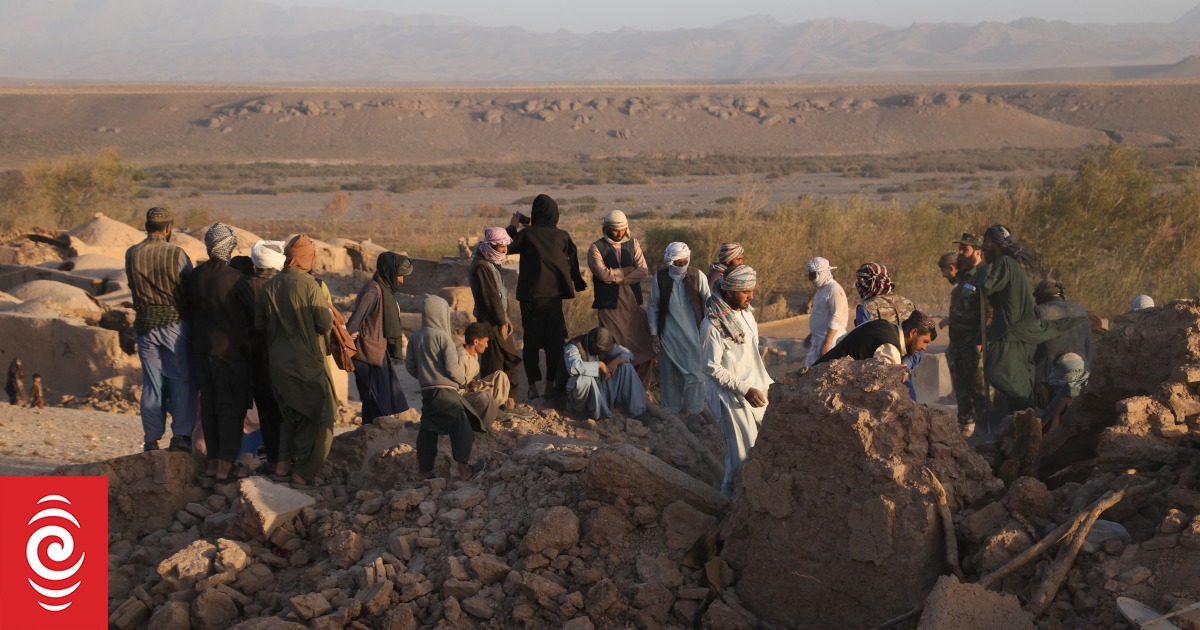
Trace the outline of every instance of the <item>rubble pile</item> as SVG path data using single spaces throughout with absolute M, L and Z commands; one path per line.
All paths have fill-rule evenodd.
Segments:
M 633 419 L 575 421 L 544 409 L 534 419 L 507 419 L 476 441 L 475 452 L 489 463 L 481 478 L 469 483 L 448 480 L 450 456 L 445 439 L 434 479 L 424 482 L 408 480 L 415 467 L 415 414 L 389 417 L 337 437 L 320 488 L 298 489 L 257 476 L 189 495 L 150 489 L 145 477 L 125 470 L 158 470 L 165 484 L 198 470 L 195 459 L 176 453 L 145 453 L 90 466 L 91 474 L 108 474 L 116 497 L 144 494 L 135 511 L 128 499 L 114 498 L 110 556 L 110 625 L 117 628 L 407 628 L 440 626 L 504 628 L 689 627 L 708 616 L 706 627 L 728 627 L 720 620 L 734 617 L 750 628 L 756 620 L 730 591 L 712 605 L 712 592 L 698 571 L 679 566 L 682 555 L 728 509 L 728 503 L 711 484 L 710 473 L 685 444 L 673 422 L 642 423 Z M 152 506 L 163 516 L 147 527 L 127 527 Z M 700 438 L 714 448 L 721 444 L 716 427 L 707 427 Z M 190 468 L 178 475 L 168 474 L 168 462 Z M 77 475 L 83 467 L 70 467 L 58 472 Z
M 64 397 L 60 404 L 65 407 L 72 408 L 82 408 L 114 413 L 136 414 L 140 412 L 141 386 L 132 382 L 133 379 L 123 376 L 116 376 L 94 383 L 86 396 L 78 398 L 69 395 Z
M 952 509 L 961 509 L 1002 485 L 962 438 L 953 415 L 911 401 L 901 381 L 902 369 L 877 362 L 845 359 L 790 375 L 771 389 L 771 401 L 758 442 L 737 483 L 722 556 L 741 575 L 735 589 L 751 611 L 773 623 L 797 628 L 870 627 L 903 612 L 926 595 L 942 571 L 946 556 L 929 470 L 943 483 Z

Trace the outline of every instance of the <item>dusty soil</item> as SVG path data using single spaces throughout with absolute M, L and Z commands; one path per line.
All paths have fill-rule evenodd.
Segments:
M 0 403 L 0 475 L 26 475 L 46 473 L 65 463 L 82 463 L 104 460 L 141 451 L 142 434 L 140 416 L 90 410 L 50 407 L 42 410 L 13 406 L 6 403 Z
M 1179 81 L 1078 84 L 866 86 L 751 85 L 739 86 L 601 86 L 450 88 L 359 88 L 175 86 L 20 86 L 0 90 L 0 154 L 5 166 L 18 166 L 36 158 L 85 152 L 116 145 L 128 159 L 145 162 L 304 160 L 431 164 L 469 160 L 505 162 L 615 156 L 795 155 L 892 154 L 921 151 L 1017 147 L 1078 147 L 1107 144 L 1111 139 L 1145 145 L 1169 142 L 1193 144 L 1200 140 L 1200 122 L 1192 113 L 1199 82 Z

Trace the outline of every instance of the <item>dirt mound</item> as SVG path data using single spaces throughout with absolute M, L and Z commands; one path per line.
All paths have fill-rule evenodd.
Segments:
M 77 275 L 95 278 L 125 280 L 124 259 L 115 257 L 97 254 L 84 254 L 53 265 L 53 268 Z
M 1112 321 L 1109 331 L 1098 345 L 1095 354 L 1088 393 L 1105 397 L 1112 400 L 1140 395 L 1154 395 L 1159 393 L 1161 385 L 1170 378 L 1177 367 L 1192 364 L 1200 364 L 1200 302 L 1193 300 L 1177 300 L 1163 306 L 1119 315 Z
M 911 402 L 901 381 L 902 370 L 873 361 L 853 361 L 846 359 L 790 375 L 771 389 L 771 402 L 758 441 L 737 482 L 723 556 L 740 575 L 736 589 L 751 611 L 772 622 L 806 628 L 870 627 L 909 609 L 914 601 L 920 601 L 942 571 L 945 551 L 931 482 L 922 470 L 930 469 L 945 486 L 952 509 L 959 509 L 1000 486 L 985 462 L 966 445 L 951 414 Z
M 98 322 L 105 309 L 87 291 L 61 283 L 48 280 L 35 280 L 15 287 L 7 293 L 24 302 L 41 302 L 58 314 L 65 317 L 77 317 L 92 323 Z
M 938 581 L 926 601 L 918 630 L 957 630 L 967 628 L 974 630 L 1032 630 L 1036 627 L 1030 615 L 1021 609 L 1019 602 L 1015 597 L 992 592 L 976 584 L 962 584 L 953 576 L 942 576 Z

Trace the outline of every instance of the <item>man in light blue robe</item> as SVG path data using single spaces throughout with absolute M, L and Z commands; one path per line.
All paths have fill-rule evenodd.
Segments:
M 568 378 L 566 388 L 571 409 L 578 412 L 586 413 L 589 418 L 604 419 L 611 417 L 613 409 L 621 407 L 634 417 L 641 416 L 646 410 L 645 390 L 632 364 L 633 356 L 629 350 L 615 343 L 613 336 L 606 328 L 598 327 L 568 342 L 564 349 L 564 362 Z
M 700 327 L 704 319 L 705 304 L 711 295 L 709 283 L 695 268 L 689 266 L 691 251 L 685 243 L 673 242 L 667 248 L 663 259 L 669 265 L 656 273 L 652 282 L 648 310 L 652 347 L 659 356 L 659 378 L 662 404 L 675 413 L 700 414 L 705 402 L 705 362 L 701 353 Z

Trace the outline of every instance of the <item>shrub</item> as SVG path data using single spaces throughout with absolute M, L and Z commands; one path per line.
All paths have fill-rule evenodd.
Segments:
M 25 171 L 13 205 L 17 222 L 58 228 L 71 227 L 101 211 L 111 217 L 124 217 L 132 212 L 136 204 L 137 183 L 142 177 L 135 168 L 122 161 L 118 153 L 112 149 L 104 149 L 98 153 L 36 162 Z

